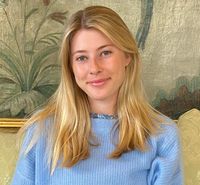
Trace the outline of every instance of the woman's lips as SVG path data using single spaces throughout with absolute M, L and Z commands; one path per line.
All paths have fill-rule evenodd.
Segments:
M 89 84 L 96 87 L 104 85 L 109 79 L 110 81 L 110 78 L 106 78 L 104 79 L 100 79 L 88 81 L 87 84 Z

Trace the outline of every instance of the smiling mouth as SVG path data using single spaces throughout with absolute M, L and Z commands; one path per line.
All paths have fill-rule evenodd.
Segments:
M 112 78 L 104 78 L 106 79 L 102 79 L 89 81 L 86 83 L 96 87 L 104 85 L 107 81 L 111 79 Z

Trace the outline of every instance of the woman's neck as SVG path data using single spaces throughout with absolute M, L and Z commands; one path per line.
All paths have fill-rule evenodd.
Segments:
M 92 113 L 103 114 L 112 115 L 116 115 L 116 101 L 109 101 L 93 100 L 89 100 L 90 104 L 91 111 Z

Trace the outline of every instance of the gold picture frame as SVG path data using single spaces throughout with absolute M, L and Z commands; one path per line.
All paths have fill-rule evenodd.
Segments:
M 26 119 L 12 118 L 0 118 L 0 128 L 21 128 L 24 124 L 26 121 Z

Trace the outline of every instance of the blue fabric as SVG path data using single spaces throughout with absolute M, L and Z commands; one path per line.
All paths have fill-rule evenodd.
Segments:
M 162 124 L 162 132 L 157 135 L 152 136 L 148 139 L 149 149 L 145 152 L 135 150 L 124 154 L 118 159 L 109 159 L 108 156 L 114 148 L 113 142 L 112 141 L 111 130 L 117 119 L 111 119 L 91 118 L 93 131 L 99 140 L 101 145 L 97 147 L 91 147 L 91 154 L 89 158 L 80 162 L 71 168 L 65 168 L 57 167 L 52 176 L 51 174 L 45 160 L 45 143 L 42 138 L 38 142 L 27 155 L 20 155 L 13 179 L 12 185 L 183 185 L 183 178 L 180 151 L 179 134 L 176 125 L 166 117 L 166 122 L 171 124 Z M 29 131 L 26 136 L 24 146 L 26 146 L 30 137 L 31 131 Z

